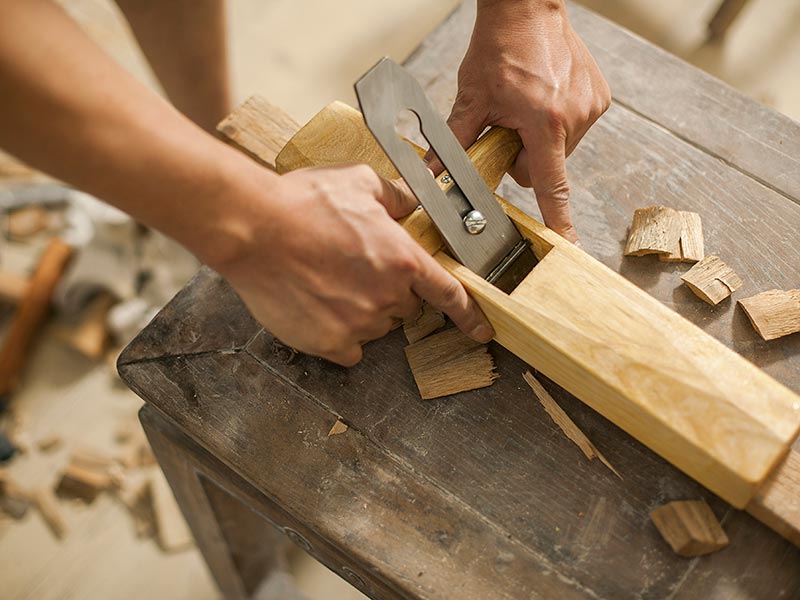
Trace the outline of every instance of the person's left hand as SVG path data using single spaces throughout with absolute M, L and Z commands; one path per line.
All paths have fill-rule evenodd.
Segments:
M 578 236 L 570 218 L 569 197 L 565 160 L 591 126 L 609 107 L 611 98 L 609 87 L 593 58 L 568 21 L 563 5 L 551 1 L 533 0 L 479 0 L 478 16 L 470 45 L 459 71 L 457 96 L 448 123 L 463 147 L 470 146 L 487 126 L 498 125 L 513 129 L 519 133 L 524 147 L 510 173 L 520 185 L 533 188 L 546 225 L 571 241 L 577 241 Z

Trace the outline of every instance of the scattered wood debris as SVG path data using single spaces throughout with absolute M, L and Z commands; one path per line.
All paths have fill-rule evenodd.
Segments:
M 709 304 L 716 305 L 744 284 L 736 273 L 716 256 L 708 256 L 696 264 L 680 277 L 696 295 Z
M 193 544 L 192 535 L 179 508 L 167 481 L 160 469 L 154 469 L 150 482 L 150 491 L 157 532 L 157 536 L 160 547 L 167 552 L 174 552 L 187 548 Z
M 62 444 L 62 438 L 58 434 L 52 433 L 40 438 L 36 443 L 37 449 L 41 452 L 48 453 L 57 450 Z
M 471 339 L 456 328 L 451 328 L 409 345 L 405 349 L 406 356 L 421 395 L 422 399 L 432 399 L 461 392 L 490 386 L 497 377 L 493 359 L 486 346 Z
M 404 332 L 408 341 L 412 344 L 421 340 L 445 325 L 445 318 L 442 312 L 427 303 L 423 303 L 420 315 L 413 321 L 404 321 L 403 326 Z
M 793 333 L 800 332 L 800 289 L 788 290 L 780 290 L 774 289 L 738 301 L 744 310 L 756 330 L 764 340 L 773 340 Z
M 328 437 L 341 434 L 347 431 L 348 427 L 341 419 L 337 419 L 331 428 L 328 433 Z
M 694 501 L 677 501 L 671 502 L 654 510 L 650 514 L 651 519 L 664 539 L 672 548 L 675 553 L 685 557 L 692 557 L 704 555 L 715 552 L 727 546 L 729 542 L 728 538 L 710 507 L 703 499 Z
M 89 301 L 75 322 L 61 327 L 56 334 L 58 338 L 76 351 L 93 360 L 99 360 L 104 356 L 110 340 L 109 329 L 107 321 L 109 313 L 117 300 L 109 293 L 101 292 Z
M 597 458 L 618 477 L 622 480 L 622 476 L 618 472 L 557 403 L 537 379 L 528 371 L 522 376 L 532 389 L 547 413 L 570 440 L 577 445 L 589 460 Z
M 86 503 L 92 503 L 98 495 L 111 487 L 111 480 L 104 467 L 102 470 L 89 468 L 73 459 L 64 470 L 56 489 L 56 493 L 60 496 L 81 498 Z
M 35 492 L 33 496 L 34 502 L 39 512 L 55 536 L 59 539 L 63 539 L 68 532 L 67 524 L 60 509 L 52 490 L 44 488 Z
M 681 227 L 681 231 L 678 245 L 668 254 L 663 254 L 659 255 L 659 260 L 665 262 L 696 262 L 700 261 L 705 257 L 704 248 L 704 240 L 702 228 L 702 222 L 699 214 L 691 211 L 678 211 Z
M 641 256 L 649 254 L 664 254 L 669 255 L 680 251 L 681 219 L 678 211 L 664 206 L 651 206 L 644 208 L 640 208 L 635 210 L 624 254 L 628 256 Z

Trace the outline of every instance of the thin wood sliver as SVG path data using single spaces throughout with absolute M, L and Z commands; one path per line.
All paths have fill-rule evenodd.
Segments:
M 548 414 L 570 440 L 577 445 L 589 460 L 598 459 L 619 478 L 623 479 L 619 473 L 558 404 L 541 384 L 529 371 L 522 375 Z

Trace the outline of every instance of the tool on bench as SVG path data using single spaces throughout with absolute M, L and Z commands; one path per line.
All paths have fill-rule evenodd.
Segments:
M 452 255 L 466 267 L 507 293 L 512 292 L 538 262 L 528 240 L 523 237 L 497 201 L 445 121 L 432 105 L 419 84 L 404 68 L 388 58 L 383 58 L 356 83 L 355 88 L 366 124 L 382 148 L 429 215 Z M 444 176 L 455 182 L 446 192 L 441 189 L 416 151 L 395 132 L 395 123 L 398 113 L 405 109 L 411 110 L 419 117 L 421 131 L 448 172 Z

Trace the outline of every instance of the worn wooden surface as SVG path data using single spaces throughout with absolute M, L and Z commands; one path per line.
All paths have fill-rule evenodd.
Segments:
M 209 270 L 203 270 L 137 339 L 120 359 L 121 374 L 138 393 L 179 425 L 222 465 L 260 492 L 247 501 L 257 507 L 266 502 L 314 542 L 313 554 L 376 597 L 481 598 L 492 597 L 793 598 L 800 594 L 800 551 L 746 514 L 735 511 L 546 379 L 546 388 L 624 477 L 622 482 L 596 461 L 588 462 L 539 407 L 521 376 L 526 365 L 501 348 L 492 346 L 500 377 L 493 387 L 422 403 L 402 354 L 405 342 L 401 330 L 367 346 L 363 362 L 349 371 L 287 350 L 259 328 L 227 285 Z M 655 203 L 701 214 L 708 253 L 718 254 L 743 278 L 742 297 L 773 288 L 796 289 L 800 276 L 798 163 L 799 126 L 581 9 L 572 7 L 573 20 L 609 78 L 616 101 L 568 161 L 575 218 L 588 252 L 795 390 L 800 391 L 800 335 L 764 343 L 733 302 L 710 308 L 679 283 L 689 264 L 662 264 L 654 257 L 624 258 L 622 253 L 633 209 Z M 723 521 L 731 546 L 712 556 L 689 560 L 674 555 L 649 522 L 648 511 L 670 500 L 705 498 Z M 473 8 L 468 4 L 431 35 L 407 63 L 443 113 L 453 101 L 458 63 L 468 40 Z M 538 217 L 530 194 L 505 181 L 499 193 Z M 328 438 L 330 426 L 340 415 L 350 427 L 346 433 Z

